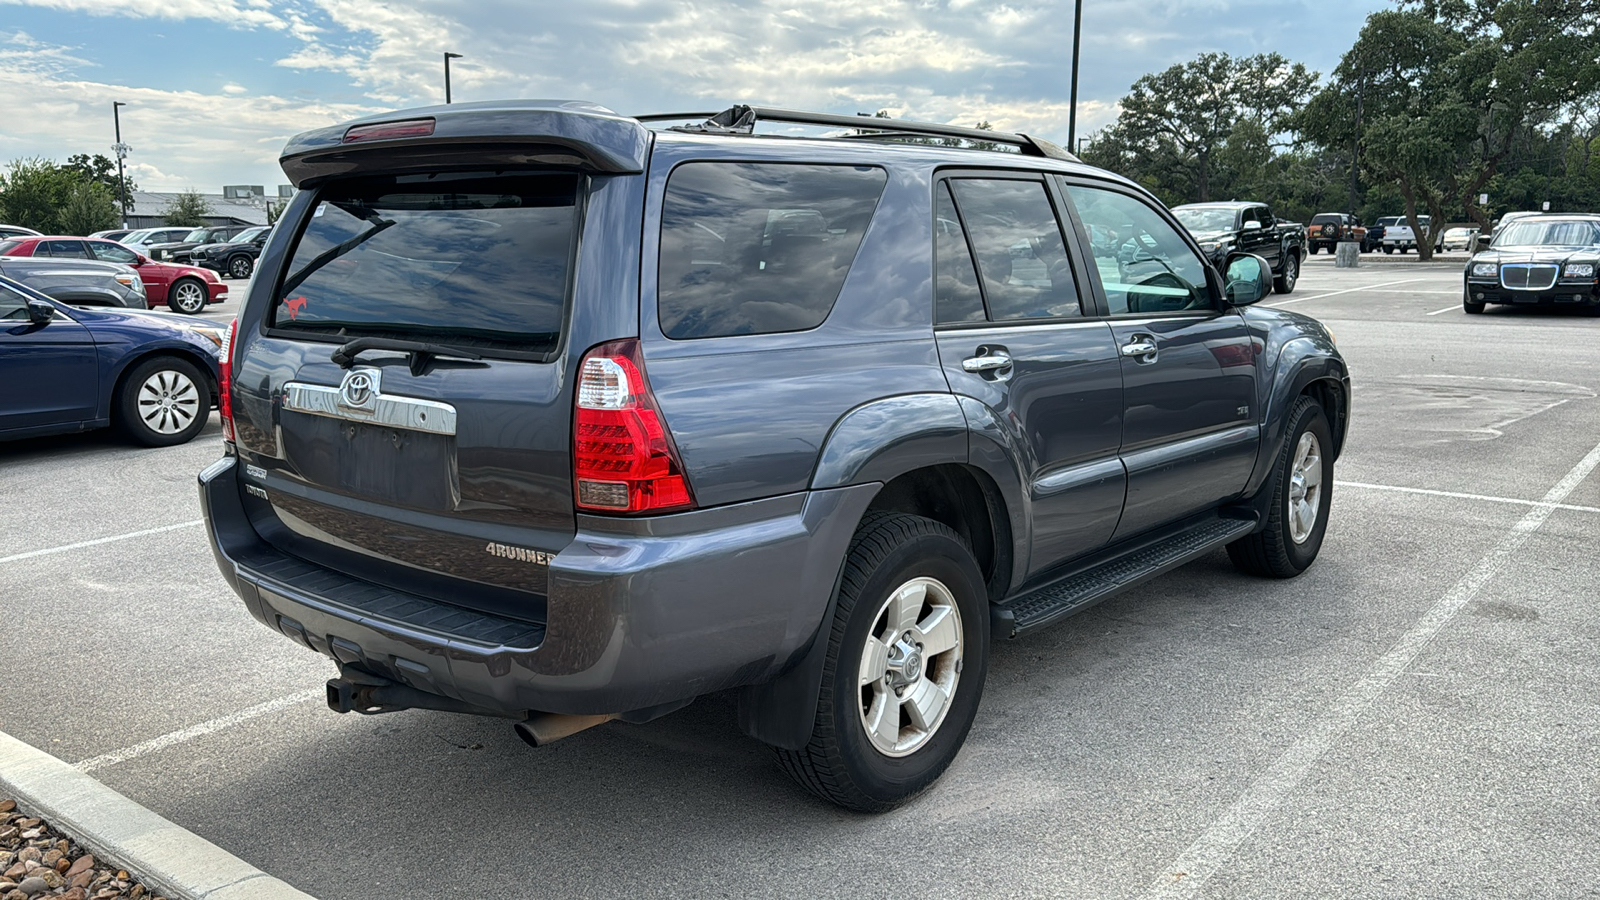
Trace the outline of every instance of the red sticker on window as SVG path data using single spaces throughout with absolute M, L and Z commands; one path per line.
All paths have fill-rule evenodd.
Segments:
M 308 301 L 306 297 L 302 296 L 297 296 L 286 301 L 286 305 L 291 315 L 291 320 L 296 320 L 299 314 L 305 307 Z

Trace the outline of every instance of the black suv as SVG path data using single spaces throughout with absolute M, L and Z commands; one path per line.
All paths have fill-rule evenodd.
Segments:
M 979 706 L 991 636 L 1015 638 L 1222 547 L 1245 572 L 1289 578 L 1312 564 L 1322 542 L 1351 403 L 1347 370 L 1330 334 L 1313 318 L 1251 305 L 1271 289 L 1265 260 L 1236 252 L 1214 269 L 1182 226 L 1146 191 L 1028 135 L 740 106 L 716 115 L 629 118 L 586 103 L 465 103 L 383 115 L 294 137 L 280 162 L 299 189 L 267 245 L 230 340 L 221 405 L 228 454 L 199 476 L 209 533 L 220 569 L 257 620 L 339 664 L 327 700 L 337 712 L 417 707 L 505 717 L 535 746 L 611 719 L 643 724 L 708 693 L 737 688 L 742 729 L 774 747 L 784 768 L 816 794 L 853 809 L 885 810 L 932 782 L 958 753 Z M 769 136 L 766 122 L 831 129 L 836 136 Z
M 272 230 L 272 226 L 253 226 L 239 232 L 225 241 L 195 246 L 190 251 L 190 264 L 208 268 L 233 278 L 248 278 L 252 273 L 264 245 Z

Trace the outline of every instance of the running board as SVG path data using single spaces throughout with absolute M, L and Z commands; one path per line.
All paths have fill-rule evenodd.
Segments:
M 1049 584 L 991 607 L 991 631 L 994 636 L 1011 638 L 1053 623 L 1128 588 L 1192 561 L 1255 530 L 1257 523 L 1253 520 L 1214 517 L 1112 557 L 1087 569 L 1077 571 Z

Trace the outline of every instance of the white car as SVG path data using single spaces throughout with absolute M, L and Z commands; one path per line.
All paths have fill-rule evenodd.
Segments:
M 1474 227 L 1456 227 L 1445 230 L 1436 244 L 1436 251 L 1461 250 L 1470 250 L 1474 239 L 1481 229 Z
M 1393 253 L 1397 248 L 1402 254 L 1417 246 L 1417 239 L 1407 219 L 1402 217 L 1394 225 L 1386 227 L 1383 237 L 1383 251 L 1387 254 Z M 1425 232 L 1431 227 L 1431 216 L 1420 214 L 1417 218 L 1418 224 Z

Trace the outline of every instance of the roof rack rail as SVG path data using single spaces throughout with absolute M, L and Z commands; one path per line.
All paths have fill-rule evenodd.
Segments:
M 700 124 L 675 127 L 671 130 L 693 133 L 753 134 L 756 123 L 760 121 L 872 130 L 882 135 L 847 135 L 853 138 L 887 137 L 897 139 L 924 136 L 942 137 L 1015 146 L 1022 154 L 1075 162 L 1081 161 L 1076 156 L 1050 141 L 1029 135 L 893 118 L 822 113 L 778 108 L 737 105 L 718 113 L 685 113 L 640 115 L 635 118 L 642 122 L 701 119 Z

